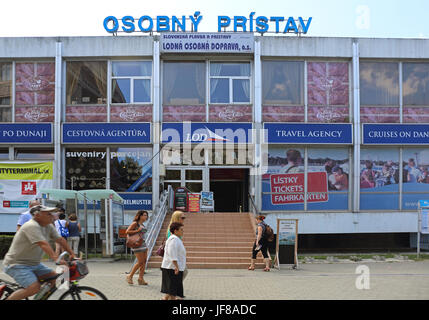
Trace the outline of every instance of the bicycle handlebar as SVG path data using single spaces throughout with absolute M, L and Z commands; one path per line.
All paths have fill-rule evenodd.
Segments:
M 61 253 L 57 260 L 54 262 L 58 265 L 59 265 L 61 260 L 67 255 L 70 256 L 70 255 L 67 251 L 63 251 L 65 252 Z

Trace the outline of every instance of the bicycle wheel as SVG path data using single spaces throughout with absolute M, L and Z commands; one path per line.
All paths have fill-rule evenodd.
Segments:
M 97 289 L 85 286 L 76 286 L 75 288 L 71 288 L 60 297 L 59 300 L 107 300 L 107 298 L 104 294 L 97 290 Z

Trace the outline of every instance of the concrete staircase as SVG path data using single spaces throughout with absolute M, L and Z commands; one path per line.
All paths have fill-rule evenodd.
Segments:
M 248 213 L 225 213 L 185 213 L 184 232 L 183 242 L 187 252 L 187 268 L 192 269 L 247 269 L 250 263 L 251 252 L 255 237 L 255 228 L 252 223 L 253 215 Z M 149 268 L 159 268 L 163 258 L 156 255 L 156 251 L 162 243 L 165 237 L 167 229 L 171 216 L 171 214 L 166 217 L 155 246 L 153 254 L 148 265 Z M 265 266 L 263 260 L 261 253 L 259 252 L 256 263 L 256 268 L 261 269 Z

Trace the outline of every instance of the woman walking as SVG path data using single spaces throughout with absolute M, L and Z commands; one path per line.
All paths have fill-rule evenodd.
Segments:
M 261 251 L 265 261 L 265 265 L 264 271 L 270 271 L 270 266 L 271 260 L 268 254 L 268 243 L 264 236 L 266 226 L 263 221 L 266 217 L 260 215 L 255 218 L 257 226 L 256 233 L 256 239 L 253 246 L 252 253 L 252 257 L 250 267 L 249 265 L 248 270 L 255 270 L 255 263 L 256 257 L 258 252 Z
M 69 221 L 67 222 L 67 226 L 69 230 L 69 237 L 67 241 L 69 245 L 73 250 L 75 255 L 78 255 L 78 251 L 80 238 L 81 226 L 79 222 L 77 220 L 77 214 L 73 213 L 69 215 Z
M 135 273 L 139 270 L 138 285 L 149 285 L 144 279 L 145 268 L 147 257 L 147 251 L 148 249 L 145 242 L 144 236 L 147 231 L 146 227 L 142 224 L 148 219 L 148 212 L 144 210 L 139 210 L 136 215 L 133 221 L 130 225 L 126 231 L 126 235 L 131 235 L 139 233 L 143 240 L 142 244 L 140 247 L 132 249 L 137 259 L 137 261 L 134 265 L 130 273 L 126 279 L 129 285 L 134 283 L 132 279 Z
M 186 250 L 181 239 L 184 233 L 184 227 L 182 223 L 173 222 L 170 227 L 171 236 L 167 240 L 165 246 L 165 251 L 161 267 L 162 273 L 162 281 L 161 292 L 166 294 L 161 300 L 183 300 L 184 296 L 183 283 L 183 274 L 186 267 Z
M 169 226 L 168 226 L 166 235 L 166 239 L 167 239 L 171 236 L 170 228 L 173 222 L 184 224 L 184 221 L 186 218 L 183 211 L 182 211 L 176 210 L 178 211 L 174 211 L 170 220 Z

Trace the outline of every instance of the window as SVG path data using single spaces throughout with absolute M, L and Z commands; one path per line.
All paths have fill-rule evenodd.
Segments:
M 268 163 L 267 174 L 263 175 L 262 184 L 262 204 L 263 210 L 272 211 L 283 210 L 287 211 L 296 210 L 302 211 L 343 210 L 349 210 L 349 181 L 350 177 L 349 160 L 349 148 L 305 148 L 290 146 L 268 146 Z M 305 193 L 305 175 L 307 179 L 307 193 Z M 305 156 L 307 152 L 307 170 L 305 166 Z M 307 208 L 305 210 L 305 200 Z
M 55 154 L 54 149 L 39 149 L 19 148 L 15 148 L 15 158 L 16 160 L 29 159 L 44 159 L 51 160 L 55 159 Z
M 66 149 L 66 189 L 76 190 L 97 189 L 105 189 L 106 185 L 106 149 L 102 148 L 98 149 L 76 149 Z
M 152 192 L 152 165 L 151 161 L 152 155 L 152 148 L 110 148 L 111 186 L 116 192 Z
M 116 62 L 112 62 L 112 103 L 125 103 L 129 104 L 140 103 L 151 103 L 151 87 L 152 63 L 148 61 L 118 61 Z
M 0 63 L 0 122 L 10 122 L 12 117 L 11 109 L 12 100 L 11 102 L 12 90 L 12 63 Z
M 384 62 L 360 62 L 360 99 L 361 105 L 399 106 L 399 78 L 398 63 Z
M 0 148 L 0 159 L 4 160 L 8 160 L 9 158 L 9 149 L 7 148 Z
M 210 103 L 250 103 L 250 63 L 212 63 L 210 65 Z
M 205 73 L 205 62 L 164 62 L 163 67 L 163 105 L 201 105 L 205 104 L 206 88 Z
M 284 105 L 304 105 L 304 62 L 286 61 L 262 61 L 262 90 L 263 104 Z
M 429 106 L 429 64 L 425 63 L 403 63 L 403 101 L 404 105 Z
M 86 104 L 106 104 L 107 90 L 107 63 L 102 61 L 98 62 L 95 61 L 91 62 L 67 62 L 67 105 Z

